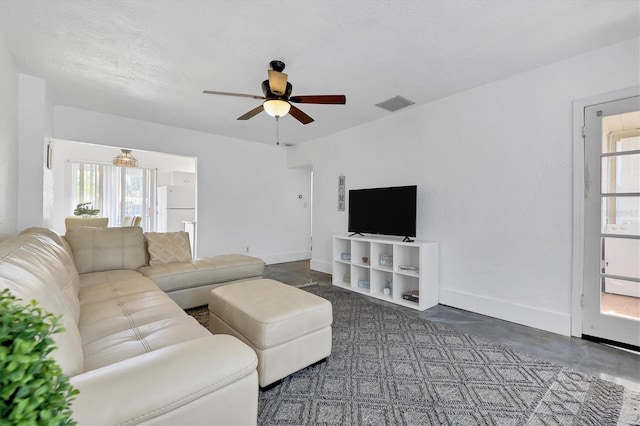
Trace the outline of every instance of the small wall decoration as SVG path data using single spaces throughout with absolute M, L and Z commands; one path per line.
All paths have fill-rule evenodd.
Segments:
M 344 211 L 345 209 L 345 176 L 341 174 L 338 178 L 338 206 L 337 210 L 340 211 Z

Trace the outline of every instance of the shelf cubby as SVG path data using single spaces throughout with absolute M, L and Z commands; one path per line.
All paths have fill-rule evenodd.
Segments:
M 336 261 L 350 263 L 350 259 L 343 259 L 342 256 L 343 254 L 347 254 L 351 255 L 351 241 L 346 238 L 334 238 L 333 247 L 333 252 L 334 260 Z
M 438 304 L 438 243 L 430 241 L 403 242 L 398 239 L 379 237 L 375 238 L 336 236 L 333 243 L 334 256 L 332 284 L 337 286 L 414 309 L 423 310 Z M 403 299 L 404 293 L 419 290 L 419 302 Z M 361 280 L 369 282 L 369 289 L 359 286 Z M 342 259 L 342 253 L 350 253 L 350 260 Z M 381 256 L 385 257 L 387 265 L 379 263 Z M 389 295 L 384 295 L 384 289 L 387 285 L 390 289 Z M 400 266 L 406 266 L 412 269 L 400 269 Z M 363 258 L 367 258 L 369 262 L 364 262 Z

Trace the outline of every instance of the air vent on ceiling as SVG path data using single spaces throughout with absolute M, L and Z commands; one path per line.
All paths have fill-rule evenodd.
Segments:
M 375 105 L 390 112 L 394 112 L 409 106 L 415 104 L 414 102 L 400 96 L 397 96 L 377 104 Z

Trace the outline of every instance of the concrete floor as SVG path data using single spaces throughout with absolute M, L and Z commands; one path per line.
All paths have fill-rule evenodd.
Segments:
M 479 336 L 519 351 L 550 361 L 599 378 L 623 385 L 633 391 L 640 392 L 640 354 L 635 353 L 572 337 L 568 337 L 442 305 L 438 305 L 422 312 L 415 311 L 372 298 L 373 302 L 384 304 L 415 313 L 423 318 L 439 323 L 468 334 Z M 310 270 L 308 261 L 266 265 L 264 277 L 274 279 L 293 285 L 315 282 L 321 285 L 331 285 L 331 275 Z

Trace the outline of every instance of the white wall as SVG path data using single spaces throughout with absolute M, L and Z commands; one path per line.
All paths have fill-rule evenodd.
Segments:
M 310 211 L 302 206 L 297 194 L 304 190 L 304 198 L 309 199 L 310 176 L 308 170 L 302 169 L 291 170 L 286 167 L 286 152 L 284 148 L 245 141 L 121 117 L 56 105 L 54 109 L 54 137 L 61 139 L 139 150 L 154 151 L 196 157 L 198 168 L 197 203 L 198 256 L 206 256 L 234 252 L 244 252 L 249 246 L 249 254 L 261 257 L 270 263 L 310 258 L 308 219 Z
M 346 176 L 347 189 L 412 184 L 418 184 L 418 238 L 440 241 L 440 303 L 567 335 L 570 331 L 572 227 L 572 100 L 637 85 L 639 72 L 639 42 L 635 39 L 629 41 L 527 72 L 419 107 L 394 114 L 382 120 L 297 146 L 288 157 L 289 165 L 310 164 L 314 171 L 314 245 L 312 268 L 326 272 L 331 270 L 331 239 L 333 235 L 347 233 L 347 212 L 337 212 L 337 180 L 340 173 Z
M 46 168 L 46 147 L 51 137 L 52 131 L 52 107 L 44 80 L 39 78 L 24 74 L 19 74 L 18 81 L 18 138 L 19 142 L 18 157 L 18 182 L 17 225 L 18 230 L 33 226 L 50 226 L 51 222 L 53 201 L 52 172 Z
M 42 226 L 48 228 L 52 228 L 55 215 L 54 205 L 55 203 L 55 193 L 54 174 L 53 169 L 47 168 L 47 145 L 52 142 L 53 128 L 53 105 L 49 91 L 45 85 L 43 104 L 43 133 L 42 137 L 43 143 L 43 154 L 42 158 L 43 166 L 43 178 L 42 187 L 43 209 Z
M 6 48 L 4 40 L 0 33 L 0 197 L 0 238 L 7 237 L 28 226 L 50 226 L 53 210 L 53 176 L 51 170 L 46 169 L 46 146 L 52 132 L 52 107 L 44 80 L 31 76 L 18 73 L 11 55 Z
M 15 234 L 17 230 L 18 179 L 18 73 L 11 55 L 5 45 L 3 34 L 0 31 L 0 240 Z

